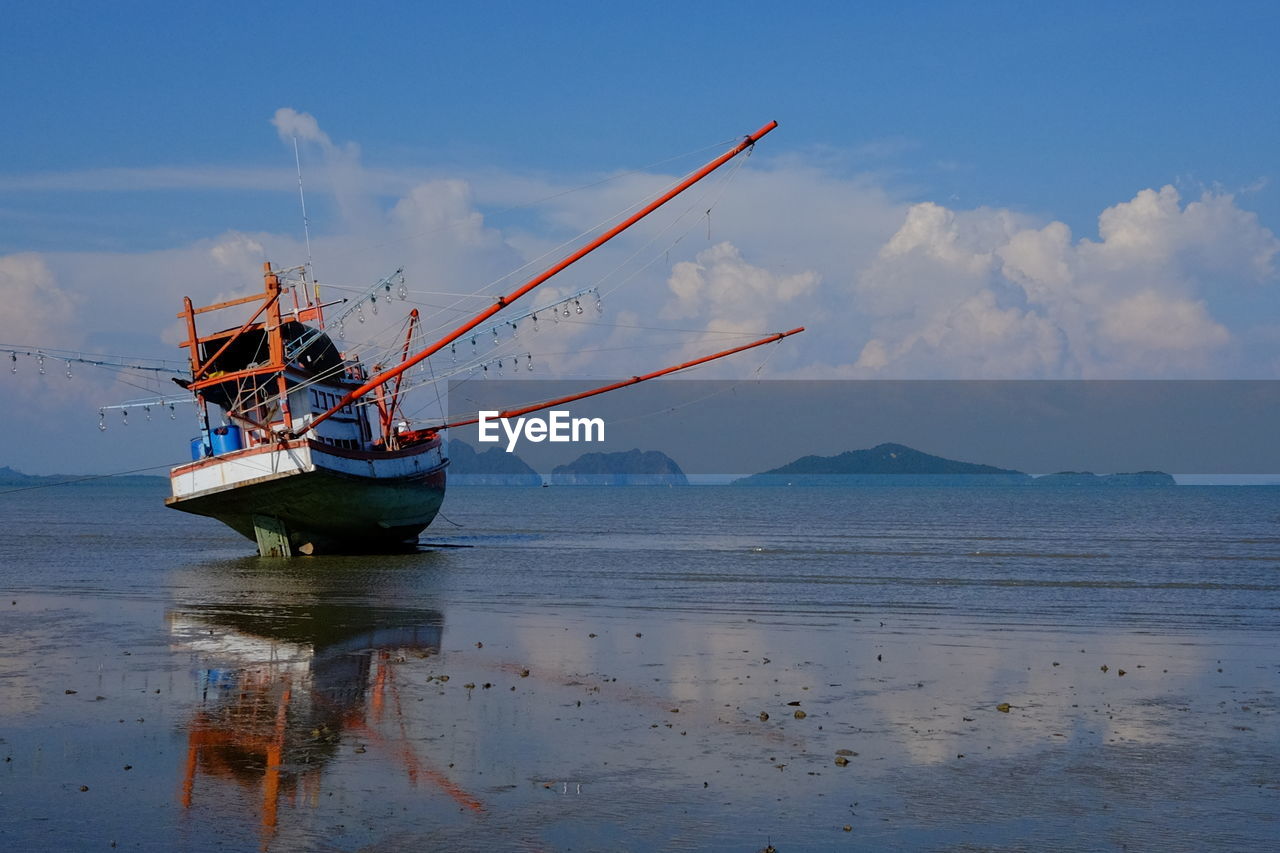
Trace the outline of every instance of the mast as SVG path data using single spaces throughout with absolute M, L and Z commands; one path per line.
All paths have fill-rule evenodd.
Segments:
M 332 407 L 311 420 L 306 430 L 311 429 L 374 389 L 393 379 L 464 335 L 509 305 L 634 225 L 743 152 L 753 147 L 758 140 L 778 126 L 776 121 L 771 121 L 727 151 L 700 168 L 663 195 L 629 217 L 534 277 L 512 292 L 497 299 L 495 303 L 442 338 L 391 369 L 379 373 L 343 397 Z

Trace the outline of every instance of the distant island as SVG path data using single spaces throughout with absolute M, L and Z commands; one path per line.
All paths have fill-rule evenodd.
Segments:
M 851 451 L 827 457 L 813 455 L 802 457 L 786 465 L 734 481 L 733 485 L 750 486 L 781 485 L 854 485 L 865 478 L 868 484 L 942 484 L 944 474 L 946 484 L 1022 485 L 1034 479 L 1024 472 L 953 460 L 925 453 L 900 444 L 885 443 L 869 449 Z
M 95 482 L 109 479 L 113 484 L 138 485 L 155 485 L 167 481 L 167 477 L 154 475 L 125 474 L 119 475 L 68 475 L 64 474 L 48 475 L 29 475 L 4 465 L 0 470 L 0 488 L 9 488 L 51 485 L 69 485 L 81 482 Z
M 1033 484 L 1043 486 L 1079 487 L 1118 486 L 1160 487 L 1175 486 L 1176 482 L 1172 476 L 1163 472 L 1147 471 L 1098 475 L 1088 472 L 1074 472 L 1068 471 L 1050 474 L 1034 478 Z
M 571 463 L 554 467 L 551 477 L 551 485 L 650 485 L 687 486 L 689 481 L 676 462 L 668 456 L 658 451 L 644 451 L 634 449 L 626 452 L 584 454 Z
M 542 486 L 543 478 L 518 456 L 496 447 L 491 447 L 479 454 L 470 444 L 458 439 L 450 439 L 448 443 L 448 455 L 450 462 L 447 474 L 450 485 L 462 485 Z
M 1123 472 L 1099 475 L 1091 472 L 1064 471 L 1038 476 L 1011 469 L 947 459 L 894 443 L 884 443 L 868 449 L 848 451 L 834 456 L 807 455 L 783 466 L 732 481 L 734 486 L 904 486 L 1029 485 L 1044 488 L 1173 487 L 1178 484 L 1170 474 L 1158 471 Z M 634 449 L 624 452 L 583 454 L 571 463 L 554 467 L 549 482 L 553 485 L 639 485 L 686 486 L 690 483 L 679 465 L 663 452 Z M 451 439 L 448 443 L 450 485 L 518 486 L 537 487 L 544 484 L 544 478 L 517 455 L 493 446 L 482 453 L 463 440 Z M 122 485 L 153 486 L 166 482 L 167 477 L 152 475 L 28 475 L 6 465 L 0 468 L 0 489 L 98 483 L 105 480 Z
M 801 485 L 916 485 L 949 486 L 980 485 L 1099 486 L 1175 486 L 1174 478 L 1166 473 L 1150 471 L 1099 476 L 1088 472 L 1063 472 L 1037 477 L 1015 470 L 954 460 L 929 454 L 900 444 L 884 443 L 869 449 L 849 451 L 833 456 L 805 456 L 783 466 L 733 481 L 733 485 L 744 486 Z

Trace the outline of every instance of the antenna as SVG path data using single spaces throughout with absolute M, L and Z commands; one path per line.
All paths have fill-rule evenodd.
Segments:
M 295 162 L 297 170 L 300 199 L 307 253 L 307 266 L 310 271 L 313 282 L 315 278 L 309 233 L 309 219 L 306 211 L 299 151 L 297 136 L 293 135 L 293 144 L 295 151 Z

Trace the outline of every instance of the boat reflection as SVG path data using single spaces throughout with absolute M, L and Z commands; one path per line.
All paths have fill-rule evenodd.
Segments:
M 186 725 L 187 747 L 179 797 L 185 813 L 202 800 L 205 805 L 247 800 L 260 828 L 263 850 L 269 846 L 279 823 L 281 804 L 314 803 L 319 796 L 323 771 L 342 752 L 378 750 L 392 767 L 398 763 L 413 784 L 428 780 L 467 809 L 482 810 L 481 804 L 420 758 L 409 742 L 397 678 L 397 663 L 439 654 L 444 617 L 434 610 L 371 607 L 366 605 L 313 603 L 227 606 L 201 604 L 176 608 L 168 614 L 170 635 L 176 647 L 191 654 L 197 663 L 197 705 Z

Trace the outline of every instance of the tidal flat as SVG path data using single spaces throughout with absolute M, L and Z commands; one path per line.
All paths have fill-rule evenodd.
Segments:
M 78 487 L 2 508 L 21 535 L 3 546 L 0 677 L 0 839 L 6 849 L 457 850 L 1220 850 L 1269 849 L 1280 841 L 1280 726 L 1277 722 L 1280 489 L 1181 489 L 1123 495 L 930 494 L 918 489 L 789 492 L 778 489 L 457 489 L 417 555 L 262 560 L 232 533 L 163 510 L 151 488 Z

